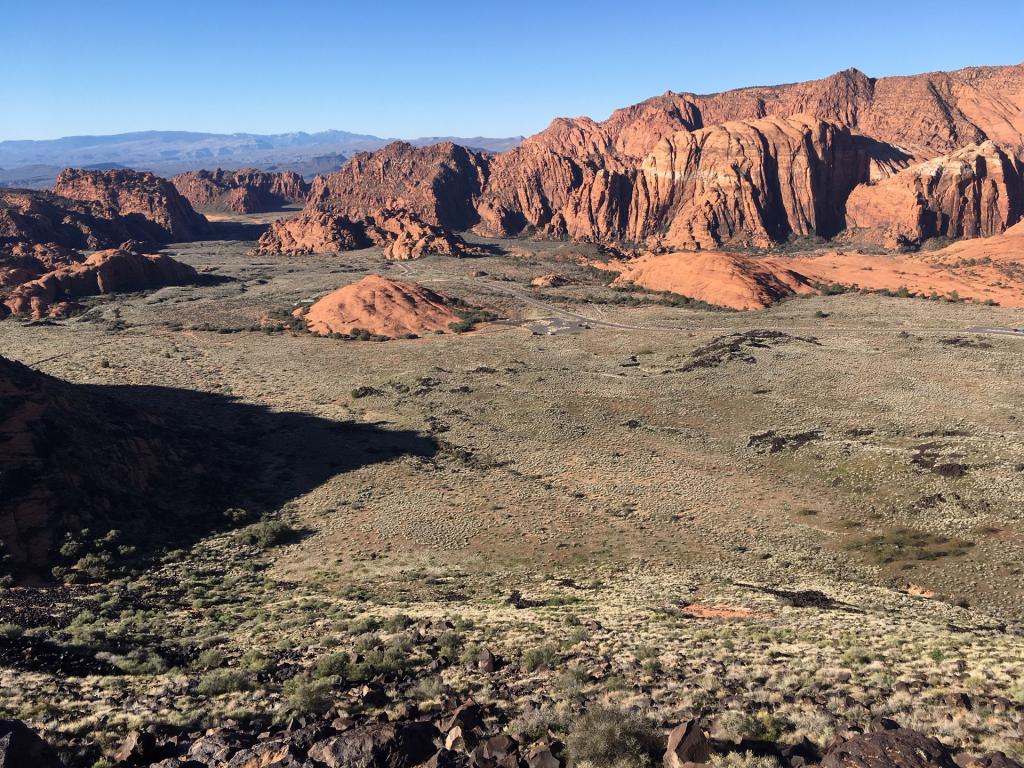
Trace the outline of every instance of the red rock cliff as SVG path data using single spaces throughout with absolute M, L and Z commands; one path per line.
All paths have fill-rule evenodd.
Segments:
M 105 210 L 108 218 L 137 216 L 152 224 L 152 239 L 163 242 L 197 240 L 209 233 L 209 225 L 206 219 L 194 211 L 191 205 L 170 182 L 151 173 L 127 170 L 89 171 L 69 168 L 60 172 L 53 189 L 54 194 L 71 199 L 95 204 Z

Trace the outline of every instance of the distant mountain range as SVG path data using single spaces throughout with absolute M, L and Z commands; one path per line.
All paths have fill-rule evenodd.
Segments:
M 337 170 L 355 152 L 377 150 L 395 139 L 332 130 L 316 133 L 303 132 L 265 135 L 248 133 L 226 134 L 174 131 L 149 131 L 100 136 L 77 136 L 48 140 L 18 140 L 0 141 L 0 187 L 48 187 L 61 169 L 70 166 L 97 169 L 125 167 L 152 171 L 165 176 L 196 169 L 255 167 L 264 170 L 293 170 L 308 177 Z M 450 141 L 478 150 L 501 152 L 518 146 L 523 137 L 498 138 L 476 137 L 423 137 L 409 141 L 418 146 Z

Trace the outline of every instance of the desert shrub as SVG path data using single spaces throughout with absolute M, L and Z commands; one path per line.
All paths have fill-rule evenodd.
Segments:
M 224 511 L 225 518 L 233 525 L 239 525 L 249 520 L 251 516 L 247 510 L 240 508 L 230 508 Z
M 397 614 L 383 620 L 381 627 L 385 632 L 398 632 L 411 626 L 413 622 L 412 618 L 404 614 Z
M 0 639 L 15 639 L 21 636 L 24 631 L 20 625 L 12 623 L 4 623 L 0 625 Z
M 412 689 L 414 695 L 418 698 L 424 700 L 438 699 L 444 694 L 446 687 L 442 679 L 438 676 L 431 676 L 419 680 Z
M 195 663 L 196 668 L 202 670 L 210 670 L 222 666 L 225 660 L 225 656 L 223 652 L 218 649 L 207 649 L 200 654 Z
M 269 670 L 272 665 L 272 660 L 258 650 L 252 650 L 247 652 L 240 658 L 239 663 L 240 668 L 251 673 L 260 673 Z
M 461 320 L 449 323 L 449 328 L 456 333 L 463 333 L 472 330 L 478 323 L 490 322 L 498 319 L 498 315 L 488 310 L 466 306 L 456 309 L 456 313 Z
M 792 728 L 791 723 L 781 716 L 767 710 L 763 709 L 752 715 L 736 710 L 727 710 L 721 713 L 715 720 L 713 730 L 717 737 L 735 741 L 744 738 L 750 738 L 768 741 L 778 741 L 783 734 Z
M 382 648 L 368 649 L 360 663 L 353 665 L 351 675 L 352 680 L 367 680 L 380 675 L 388 675 L 400 673 L 407 670 L 410 666 L 407 654 L 403 649 L 394 647 Z
M 314 677 L 319 678 L 338 677 L 343 679 L 347 679 L 350 673 L 352 665 L 350 656 L 346 653 L 334 653 L 322 657 L 318 660 L 314 668 Z
M 200 694 L 211 696 L 233 692 L 247 690 L 251 687 L 251 680 L 245 672 L 235 669 L 216 669 L 202 676 L 198 684 L 197 689 Z
M 153 651 L 145 648 L 137 648 L 123 655 L 116 654 L 105 651 L 98 652 L 95 657 L 116 667 L 126 674 L 135 675 L 152 675 L 167 672 L 167 665 L 163 658 Z
M 586 670 L 580 666 L 573 665 L 566 668 L 558 677 L 556 683 L 558 689 L 563 693 L 567 695 L 572 695 L 581 692 L 589 681 L 590 677 Z
M 528 744 L 544 737 L 549 733 L 559 733 L 565 731 L 568 725 L 568 711 L 565 705 L 546 702 L 540 706 L 532 709 L 511 720 L 507 730 L 521 743 Z
M 462 636 L 457 632 L 450 630 L 443 632 L 438 638 L 439 652 L 440 657 L 449 661 L 453 661 L 459 658 L 464 641 Z
M 365 616 L 358 619 L 354 619 L 347 624 L 347 631 L 351 634 L 356 635 L 363 634 L 375 631 L 380 628 L 381 624 L 379 620 L 371 616 Z
M 296 676 L 286 682 L 283 688 L 284 699 L 288 709 L 297 714 L 324 714 L 329 710 L 333 702 L 331 694 L 331 680 L 326 678 L 322 679 L 314 679 L 304 676 Z
M 527 671 L 534 671 L 544 666 L 550 667 L 554 665 L 559 659 L 558 649 L 552 643 L 528 649 L 523 654 L 523 658 L 522 662 Z
M 778 768 L 779 764 L 775 757 L 767 756 L 757 756 L 750 752 L 739 753 L 734 751 L 722 754 L 713 754 L 710 763 L 713 768 Z
M 608 707 L 595 707 L 570 725 L 566 740 L 571 765 L 575 768 L 643 768 L 656 765 L 664 750 L 664 735 L 648 720 L 636 714 Z
M 278 520 L 266 520 L 247 527 L 240 532 L 240 538 L 244 543 L 257 546 L 261 549 L 266 549 L 282 543 L 292 536 L 296 532 L 286 522 Z

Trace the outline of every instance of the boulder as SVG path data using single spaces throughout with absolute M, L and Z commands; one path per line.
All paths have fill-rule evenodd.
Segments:
M 481 648 L 477 655 L 476 662 L 477 667 L 481 672 L 491 673 L 495 671 L 497 664 L 497 660 L 494 654 L 488 648 Z
M 911 729 L 897 728 L 853 736 L 829 750 L 821 764 L 823 768 L 957 768 L 947 747 L 934 739 Z
M 421 220 L 418 215 L 410 211 L 382 209 L 371 214 L 364 219 L 364 225 L 367 238 L 383 248 L 384 258 L 396 260 L 416 259 L 429 254 L 437 254 L 449 256 L 459 256 L 470 249 L 462 238 L 439 226 L 430 225 Z
M 512 737 L 505 734 L 500 734 L 492 737 L 482 742 L 475 747 L 470 754 L 471 761 L 475 766 L 501 768 L 518 768 L 518 744 Z
M 0 288 L 18 285 L 62 267 L 82 262 L 86 259 L 81 253 L 54 243 L 38 244 L 20 242 L 0 249 Z
M 115 753 L 114 757 L 117 762 L 135 766 L 147 765 L 154 760 L 157 748 L 157 743 L 155 735 L 147 731 L 136 730 L 130 733 L 120 745 Z
M 420 764 L 435 754 L 436 748 L 434 742 L 440 735 L 435 726 L 425 722 L 410 722 L 406 723 L 377 723 L 354 728 L 344 733 L 313 745 L 307 754 L 310 758 L 331 768 L 406 768 Z
M 268 230 L 261 235 L 253 252 L 256 256 L 273 254 L 296 255 L 345 251 L 368 247 L 372 244 L 366 237 L 365 228 L 357 222 L 341 214 L 319 211 L 304 211 L 300 216 L 275 221 Z
M 654 291 L 669 292 L 708 303 L 740 310 L 760 309 L 792 296 L 816 292 L 812 280 L 783 260 L 774 258 L 755 258 L 739 254 L 713 250 L 697 252 L 646 253 L 631 261 L 615 261 L 597 266 L 620 272 L 613 284 L 625 287 L 633 285 Z
M 528 768 L 561 768 L 563 762 L 555 755 L 561 752 L 559 745 L 543 740 L 531 746 L 524 757 L 524 762 Z
M 1000 751 L 995 751 L 978 756 L 974 756 L 968 753 L 959 753 L 954 758 L 955 763 L 961 768 L 1024 768 L 1020 762 L 1008 757 L 1006 754 Z
M 0 720 L 0 768 L 62 768 L 62 763 L 48 744 L 22 722 L 17 720 Z
M 711 755 L 710 747 L 698 720 L 688 720 L 675 727 L 669 734 L 664 759 L 665 768 L 683 768 L 691 764 L 704 763 L 709 762 Z
M 572 280 L 564 275 L 556 274 L 547 274 L 535 278 L 531 280 L 530 285 L 534 287 L 559 287 L 570 284 Z

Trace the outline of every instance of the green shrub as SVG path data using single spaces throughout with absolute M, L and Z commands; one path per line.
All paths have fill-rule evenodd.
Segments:
M 523 655 L 522 663 L 526 670 L 531 672 L 536 670 L 543 666 L 552 667 L 559 659 L 558 649 L 553 644 L 548 644 L 526 650 Z
M 225 656 L 223 652 L 218 649 L 207 649 L 200 654 L 195 663 L 196 668 L 202 670 L 210 670 L 222 666 L 225 660 Z
M 206 674 L 200 679 L 197 689 L 200 694 L 211 696 L 244 690 L 248 690 L 251 686 L 251 680 L 245 672 L 235 669 L 217 669 Z
M 244 543 L 257 546 L 261 549 L 266 549 L 282 543 L 294 535 L 295 531 L 286 522 L 278 520 L 265 520 L 242 529 L 239 536 Z
M 351 672 L 352 663 L 350 656 L 346 653 L 335 653 L 319 658 L 314 669 L 314 677 L 321 678 L 338 677 L 347 680 Z
M 649 720 L 635 714 L 608 707 L 595 707 L 572 724 L 566 738 L 571 764 L 575 768 L 645 768 L 655 765 L 664 750 L 664 736 Z
M 285 683 L 283 690 L 285 702 L 289 710 L 297 714 L 324 714 L 329 710 L 333 702 L 331 694 L 331 679 L 325 679 L 315 680 L 305 676 L 298 676 L 292 678 Z

